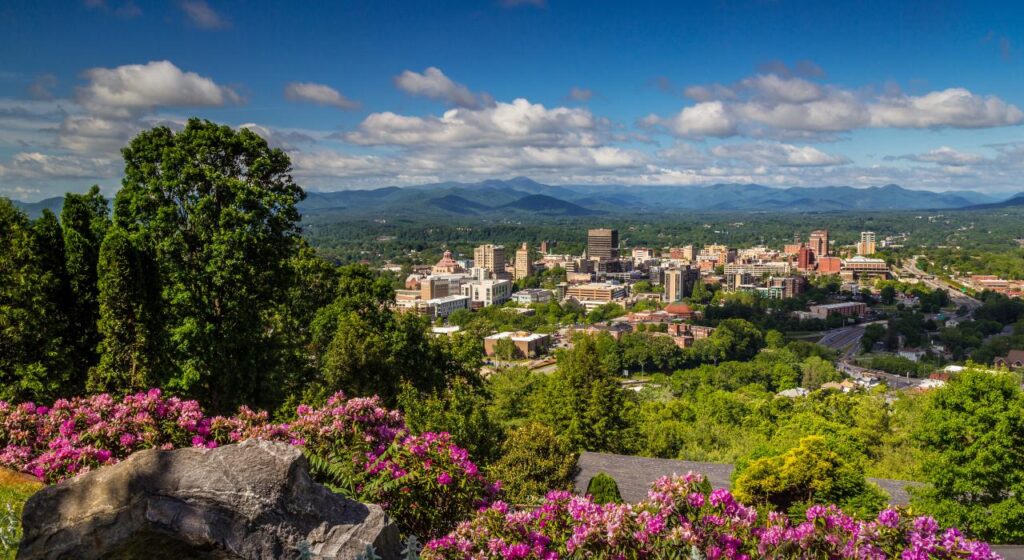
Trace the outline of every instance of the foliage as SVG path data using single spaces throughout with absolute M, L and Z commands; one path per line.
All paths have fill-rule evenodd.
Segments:
M 550 492 L 541 506 L 528 511 L 515 511 L 502 502 L 495 503 L 447 536 L 429 542 L 423 550 L 424 560 L 455 558 L 506 558 L 531 559 L 591 557 L 596 558 L 795 558 L 949 558 L 996 559 L 987 544 L 965 540 L 955 528 L 942 531 L 931 517 L 914 518 L 893 510 L 882 511 L 875 520 L 857 521 L 833 506 L 808 508 L 804 522 L 792 521 L 786 515 L 772 514 L 759 519 L 756 511 L 737 502 L 727 490 L 711 490 L 700 476 L 691 474 L 682 477 L 662 478 L 653 484 L 648 499 L 636 504 L 599 504 L 567 492 Z
M 830 382 L 842 381 L 842 376 L 831 363 L 826 361 L 821 358 L 816 356 L 806 358 L 801 364 L 800 367 L 802 375 L 801 382 L 802 387 L 813 390 L 818 389 L 825 383 Z
M 586 493 L 595 504 L 622 503 L 622 500 L 616 480 L 608 474 L 598 472 L 588 483 Z
M 500 487 L 486 480 L 465 450 L 454 445 L 448 433 L 410 434 L 400 413 L 382 408 L 378 397 L 347 399 L 340 393 L 330 397 L 322 408 L 299 405 L 294 421 L 282 424 L 270 423 L 267 414 L 241 407 L 235 416 L 206 416 L 197 402 L 165 397 L 156 389 L 115 400 L 108 394 L 57 401 L 50 407 L 0 402 L 0 466 L 22 470 L 52 483 L 125 458 L 133 452 L 144 448 L 213 447 L 251 438 L 274 440 L 302 446 L 316 478 L 356 499 L 380 504 L 408 532 L 429 537 L 450 530 L 456 522 L 496 496 Z
M 490 418 L 486 396 L 480 388 L 472 386 L 464 380 L 456 380 L 442 390 L 426 395 L 421 394 L 410 385 L 405 385 L 398 399 L 398 406 L 403 411 L 407 427 L 414 433 L 433 432 L 447 432 L 482 465 L 487 465 L 496 459 L 499 451 L 501 428 Z
M 530 422 L 510 431 L 502 446 L 500 458 L 489 468 L 488 472 L 494 479 L 502 481 L 503 488 L 506 498 L 513 503 L 528 503 L 545 495 L 550 489 L 565 490 L 571 489 L 577 456 L 565 443 L 559 440 L 554 430 L 540 423 Z
M 1021 542 L 1024 538 L 1024 402 L 1018 374 L 996 373 L 970 368 L 952 379 L 943 390 L 934 393 L 914 435 L 930 453 L 923 468 L 930 486 L 919 491 L 913 503 L 946 523 L 955 523 L 976 535 L 997 542 Z
M 614 378 L 613 370 L 609 370 L 602 362 L 595 337 L 579 335 L 574 340 L 573 348 L 559 351 L 557 370 L 546 381 L 537 411 L 537 418 L 556 430 L 574 450 L 610 451 L 616 452 L 628 449 L 628 431 L 629 397 Z
M 881 490 L 866 481 L 864 473 L 829 447 L 824 437 L 809 436 L 800 440 L 799 445 L 780 455 L 761 458 L 752 462 L 735 475 L 734 492 L 739 500 L 785 512 L 791 515 L 800 516 L 814 503 L 834 503 L 847 510 L 863 517 L 874 515 L 885 505 L 887 497 Z

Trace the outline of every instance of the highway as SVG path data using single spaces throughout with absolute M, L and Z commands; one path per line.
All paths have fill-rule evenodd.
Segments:
M 891 389 L 895 390 L 913 387 L 921 383 L 920 379 L 909 378 L 880 371 L 861 367 L 854 364 L 852 360 L 859 350 L 860 340 L 864 333 L 867 324 L 862 324 L 826 331 L 818 343 L 841 353 L 835 367 L 836 369 L 854 379 L 869 379 L 873 378 L 883 382 Z
M 978 307 L 982 306 L 982 302 L 968 295 L 963 293 L 957 288 L 945 281 L 928 273 L 923 271 L 916 267 L 916 260 L 924 256 L 915 256 L 910 260 L 905 260 L 901 272 L 917 276 L 921 282 L 933 289 L 946 289 L 950 296 L 951 301 L 958 309 L 960 306 L 967 308 L 969 317 Z M 930 277 L 930 279 L 925 279 L 925 277 Z

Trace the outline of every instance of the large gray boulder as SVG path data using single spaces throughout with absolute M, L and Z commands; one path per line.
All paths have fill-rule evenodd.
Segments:
M 398 530 L 379 506 L 359 503 L 333 493 L 310 479 L 307 462 L 298 449 L 288 444 L 251 440 L 214 449 L 145 450 L 134 454 L 126 460 L 41 490 L 27 501 L 23 515 L 23 538 L 17 557 L 23 559 L 143 558 L 147 560 L 199 558 L 225 559 L 356 558 L 371 544 L 383 559 L 398 558 L 400 546 Z

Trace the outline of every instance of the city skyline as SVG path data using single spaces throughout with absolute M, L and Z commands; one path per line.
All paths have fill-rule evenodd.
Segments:
M 122 164 L 117 150 L 138 131 L 161 124 L 177 128 L 191 115 L 254 131 L 290 153 L 298 182 L 312 191 L 528 176 L 548 184 L 697 185 L 738 182 L 773 186 L 878 185 L 893 183 L 912 189 L 949 190 L 971 189 L 1006 195 L 1024 190 L 1018 179 L 1024 168 L 1022 6 L 1010 3 L 863 3 L 844 7 L 775 2 L 732 3 L 700 6 L 591 4 L 550 0 L 445 3 L 441 6 L 353 2 L 304 10 L 259 1 L 243 5 L 197 0 L 163 3 L 123 0 L 89 0 L 61 4 L 8 2 L 0 12 L 0 195 L 32 201 L 99 184 L 107 195 L 117 190 Z

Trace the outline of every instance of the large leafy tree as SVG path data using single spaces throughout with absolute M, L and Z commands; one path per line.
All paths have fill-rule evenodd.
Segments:
M 242 403 L 267 405 L 265 377 L 275 366 L 272 320 L 277 303 L 285 298 L 290 277 L 288 264 L 297 249 L 299 215 L 296 206 L 305 194 L 291 179 L 289 157 L 249 130 L 237 130 L 192 118 L 180 133 L 161 126 L 139 134 L 122 152 L 126 167 L 122 188 L 115 199 L 114 223 L 154 257 L 162 293 L 161 304 L 167 343 L 165 350 L 170 372 L 165 384 L 172 390 L 201 399 L 214 410 L 223 411 Z
M 969 369 L 956 376 L 946 387 L 935 392 L 915 435 L 929 453 L 923 469 L 930 484 L 916 493 L 914 505 L 933 515 L 942 522 L 954 525 L 986 540 L 997 542 L 1024 542 L 1024 400 L 1018 375 Z
M 573 476 L 575 472 L 577 455 L 562 441 L 552 429 L 540 423 L 530 422 L 511 431 L 503 443 L 501 450 L 501 457 L 489 468 L 489 474 L 494 478 L 502 481 L 506 496 L 514 503 L 525 503 L 543 496 L 551 489 L 571 489 Z
M 414 314 L 397 312 L 393 309 L 394 291 L 387 279 L 363 265 L 352 265 L 341 268 L 336 299 L 329 305 L 319 310 L 311 328 L 311 351 L 319 364 L 319 374 L 309 382 L 305 392 L 308 400 L 317 401 L 338 390 L 357 395 L 379 394 L 388 403 L 394 403 L 403 383 L 407 383 L 419 391 L 428 392 L 442 388 L 453 376 L 475 378 L 472 366 L 455 359 L 451 348 L 430 338 L 426 331 L 429 322 Z

